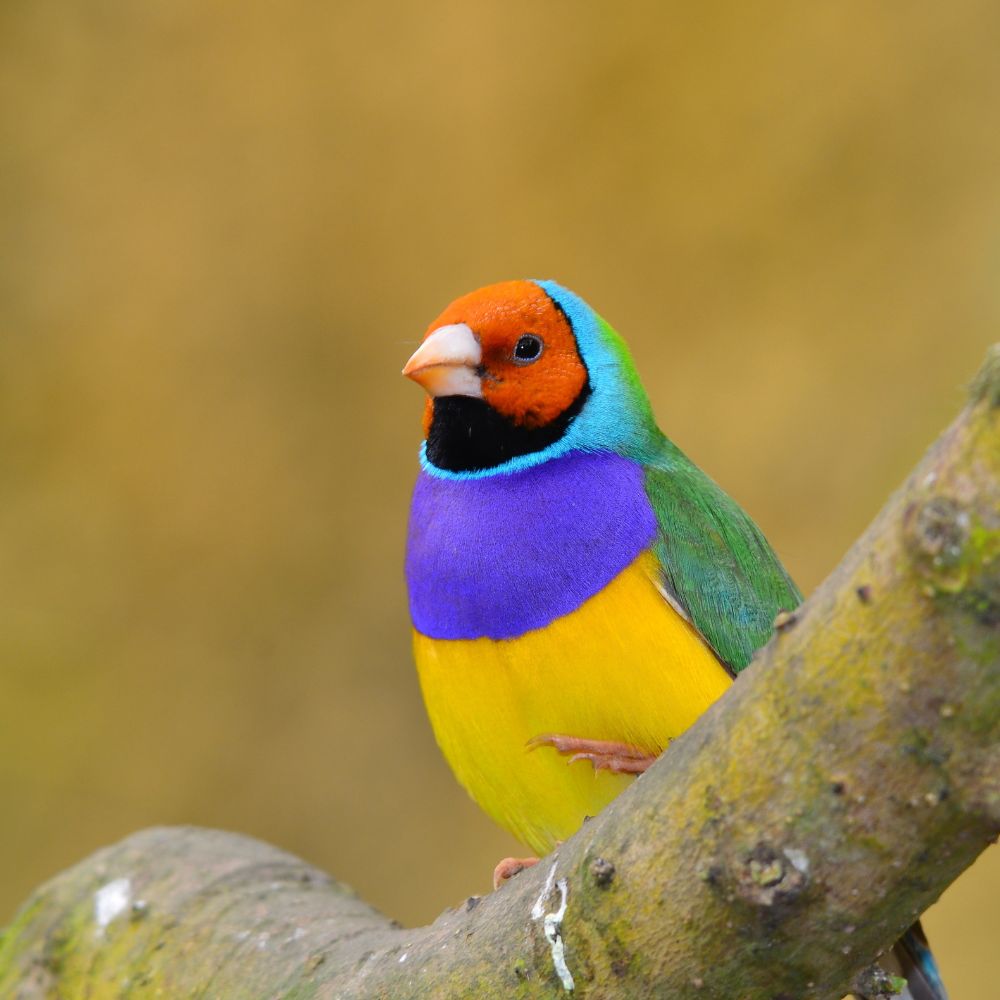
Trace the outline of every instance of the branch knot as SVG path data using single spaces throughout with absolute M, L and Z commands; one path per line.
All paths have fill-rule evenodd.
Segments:
M 808 861 L 803 852 L 791 849 L 780 852 L 772 846 L 760 841 L 749 854 L 736 873 L 736 890 L 738 897 L 754 906 L 771 908 L 784 906 L 796 900 L 808 885 Z

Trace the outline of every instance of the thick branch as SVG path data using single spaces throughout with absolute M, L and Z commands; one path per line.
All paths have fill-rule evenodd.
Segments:
M 59 996 L 352 997 L 562 996 L 570 981 L 580 997 L 835 998 L 1000 832 L 1000 349 L 994 348 L 965 409 L 822 587 L 780 630 L 734 687 L 629 790 L 544 862 L 483 901 L 472 900 L 419 931 L 396 928 L 329 878 L 273 848 L 237 836 L 196 830 L 153 830 L 102 851 L 37 891 L 0 944 L 0 995 L 26 998 Z

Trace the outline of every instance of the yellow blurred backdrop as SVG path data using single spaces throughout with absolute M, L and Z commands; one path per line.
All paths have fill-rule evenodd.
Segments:
M 401 562 L 422 399 L 398 372 L 429 321 L 456 295 L 504 277 L 554 277 L 581 293 L 629 339 L 665 430 L 755 515 L 805 591 L 824 577 L 957 408 L 988 343 L 1000 337 L 1000 7 L 986 0 L 942 2 L 534 4 L 523 2 L 353 4 L 94 0 L 81 4 L 12 0 L 0 6 L 0 850 L 0 925 L 34 885 L 103 844 L 154 823 L 194 823 L 239 830 L 278 844 L 333 872 L 401 922 L 428 921 L 445 906 L 486 888 L 494 861 L 517 849 L 458 789 L 431 740 L 412 666 Z M 931 911 L 927 923 L 955 1000 L 994 1000 L 1000 975 L 1000 852 L 989 852 Z

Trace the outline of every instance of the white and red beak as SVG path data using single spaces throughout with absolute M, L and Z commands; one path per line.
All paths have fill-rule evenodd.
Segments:
M 472 329 L 466 324 L 461 323 L 443 326 L 433 331 L 423 342 L 403 368 L 402 374 L 420 384 L 431 397 L 462 396 L 482 398 L 482 380 L 478 369 L 482 360 L 482 349 Z

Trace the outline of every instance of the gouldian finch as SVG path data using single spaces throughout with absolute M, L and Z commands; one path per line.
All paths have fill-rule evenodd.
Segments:
M 406 566 L 416 665 L 436 740 L 460 782 L 489 815 L 537 852 L 547 852 L 613 799 L 717 699 L 770 636 L 776 616 L 799 605 L 801 594 L 752 519 L 659 430 L 625 344 L 612 327 L 576 295 L 552 281 L 518 280 L 491 285 L 456 300 L 434 321 L 402 372 L 427 390 L 420 468 L 410 513 Z M 496 869 L 498 882 L 536 859 L 505 859 Z M 913 999 L 941 1000 L 933 986 Z

